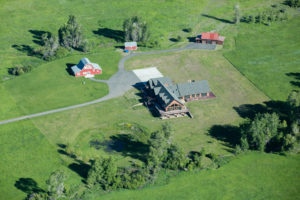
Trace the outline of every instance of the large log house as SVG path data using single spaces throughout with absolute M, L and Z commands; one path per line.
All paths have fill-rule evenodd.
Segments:
M 154 104 L 156 109 L 161 117 L 164 118 L 175 116 L 180 116 L 191 115 L 188 109 L 185 105 L 185 101 L 186 102 L 203 99 L 211 98 L 216 97 L 210 90 L 207 80 L 197 81 L 192 81 L 185 83 L 173 84 L 171 79 L 166 77 L 158 78 L 150 79 L 147 83 L 146 88 L 147 86 L 149 93 L 155 100 Z

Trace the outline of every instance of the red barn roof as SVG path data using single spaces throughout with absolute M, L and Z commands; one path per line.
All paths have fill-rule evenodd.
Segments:
M 219 34 L 217 33 L 212 33 L 202 32 L 201 35 L 201 39 L 216 40 L 218 40 L 219 36 Z

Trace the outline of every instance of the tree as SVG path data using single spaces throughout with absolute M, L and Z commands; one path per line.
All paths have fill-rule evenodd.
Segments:
M 55 200 L 61 198 L 64 194 L 65 190 L 64 186 L 64 182 L 66 178 L 66 177 L 65 173 L 61 170 L 59 170 L 52 173 L 49 178 L 46 182 L 48 186 L 47 189 L 48 196 L 48 200 Z
M 292 91 L 288 97 L 287 102 L 287 103 L 289 107 L 289 119 L 290 123 L 299 123 L 300 119 L 300 92 L 298 91 Z
M 69 49 L 71 48 L 75 48 L 76 49 L 80 48 L 83 42 L 83 37 L 81 27 L 81 25 L 79 25 L 75 17 L 76 16 L 70 15 L 69 18 L 68 22 L 62 26 L 59 30 L 59 39 L 60 45 L 65 47 Z
M 298 8 L 296 7 L 300 7 L 300 0 L 286 0 L 285 3 L 287 5 L 291 7 Z
M 187 162 L 186 156 L 184 154 L 182 150 L 177 145 L 171 144 L 169 148 L 167 150 L 167 155 L 165 159 L 164 161 L 163 159 L 163 166 L 166 168 L 174 170 L 182 169 L 186 166 Z
M 278 130 L 280 123 L 280 122 L 279 118 L 277 114 L 273 113 L 271 114 L 268 113 L 264 114 L 257 114 L 252 122 L 247 126 L 242 131 L 243 138 L 247 138 L 249 145 L 252 149 L 256 149 L 262 151 L 264 151 L 266 146 L 274 136 L 278 135 Z M 246 141 L 243 139 L 240 141 L 244 143 L 243 145 L 246 146 Z
M 42 35 L 42 41 L 44 45 L 43 44 L 42 53 L 41 51 L 43 59 L 47 60 L 51 60 L 56 54 L 57 48 L 58 50 L 59 45 L 57 37 L 50 33 L 46 33 Z
M 87 182 L 89 186 L 92 186 L 96 184 L 100 184 L 102 188 L 106 190 L 107 189 L 113 187 L 115 187 L 117 171 L 117 167 L 114 161 L 111 157 L 107 158 L 101 158 L 103 157 L 96 159 L 93 163 L 90 170 L 89 169 L 88 175 Z
M 240 8 L 238 4 L 236 4 L 235 7 L 235 24 L 241 23 L 240 22 Z
M 148 25 L 145 21 L 144 23 L 141 18 L 136 16 L 133 17 L 128 19 L 126 19 L 123 23 L 124 37 L 125 41 L 129 41 L 144 42 L 148 41 L 150 34 L 148 29 Z

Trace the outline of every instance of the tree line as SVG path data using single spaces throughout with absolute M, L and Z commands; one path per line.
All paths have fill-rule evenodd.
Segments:
M 251 150 L 255 150 L 269 152 L 284 152 L 292 150 L 296 144 L 300 141 L 300 128 L 299 130 L 300 122 L 300 91 L 293 91 L 289 96 L 286 102 L 286 108 L 288 112 L 286 119 L 280 119 L 279 115 L 275 113 L 263 113 L 265 114 L 258 113 L 253 120 L 248 120 L 244 123 L 240 125 L 242 135 L 240 143 L 241 144 L 236 146 L 236 152 Z

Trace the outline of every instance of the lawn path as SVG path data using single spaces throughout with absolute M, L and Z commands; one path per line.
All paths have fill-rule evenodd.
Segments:
M 132 53 L 126 56 L 121 59 L 118 65 L 118 72 L 113 75 L 109 80 L 99 80 L 92 78 L 89 79 L 98 82 L 107 83 L 109 87 L 109 94 L 101 98 L 95 100 L 80 104 L 75 105 L 47 111 L 28 115 L 7 120 L 0 121 L 0 125 L 18 121 L 46 115 L 73 109 L 83 107 L 101 102 L 114 98 L 121 96 L 126 92 L 131 89 L 133 85 L 134 85 L 140 81 L 132 71 L 128 71 L 124 69 L 124 65 L 127 60 L 135 56 L 166 53 L 185 50 L 194 49 L 203 49 L 214 50 L 216 46 L 214 45 L 206 46 L 199 44 L 191 43 L 186 46 L 181 48 L 155 51 L 148 52 Z

